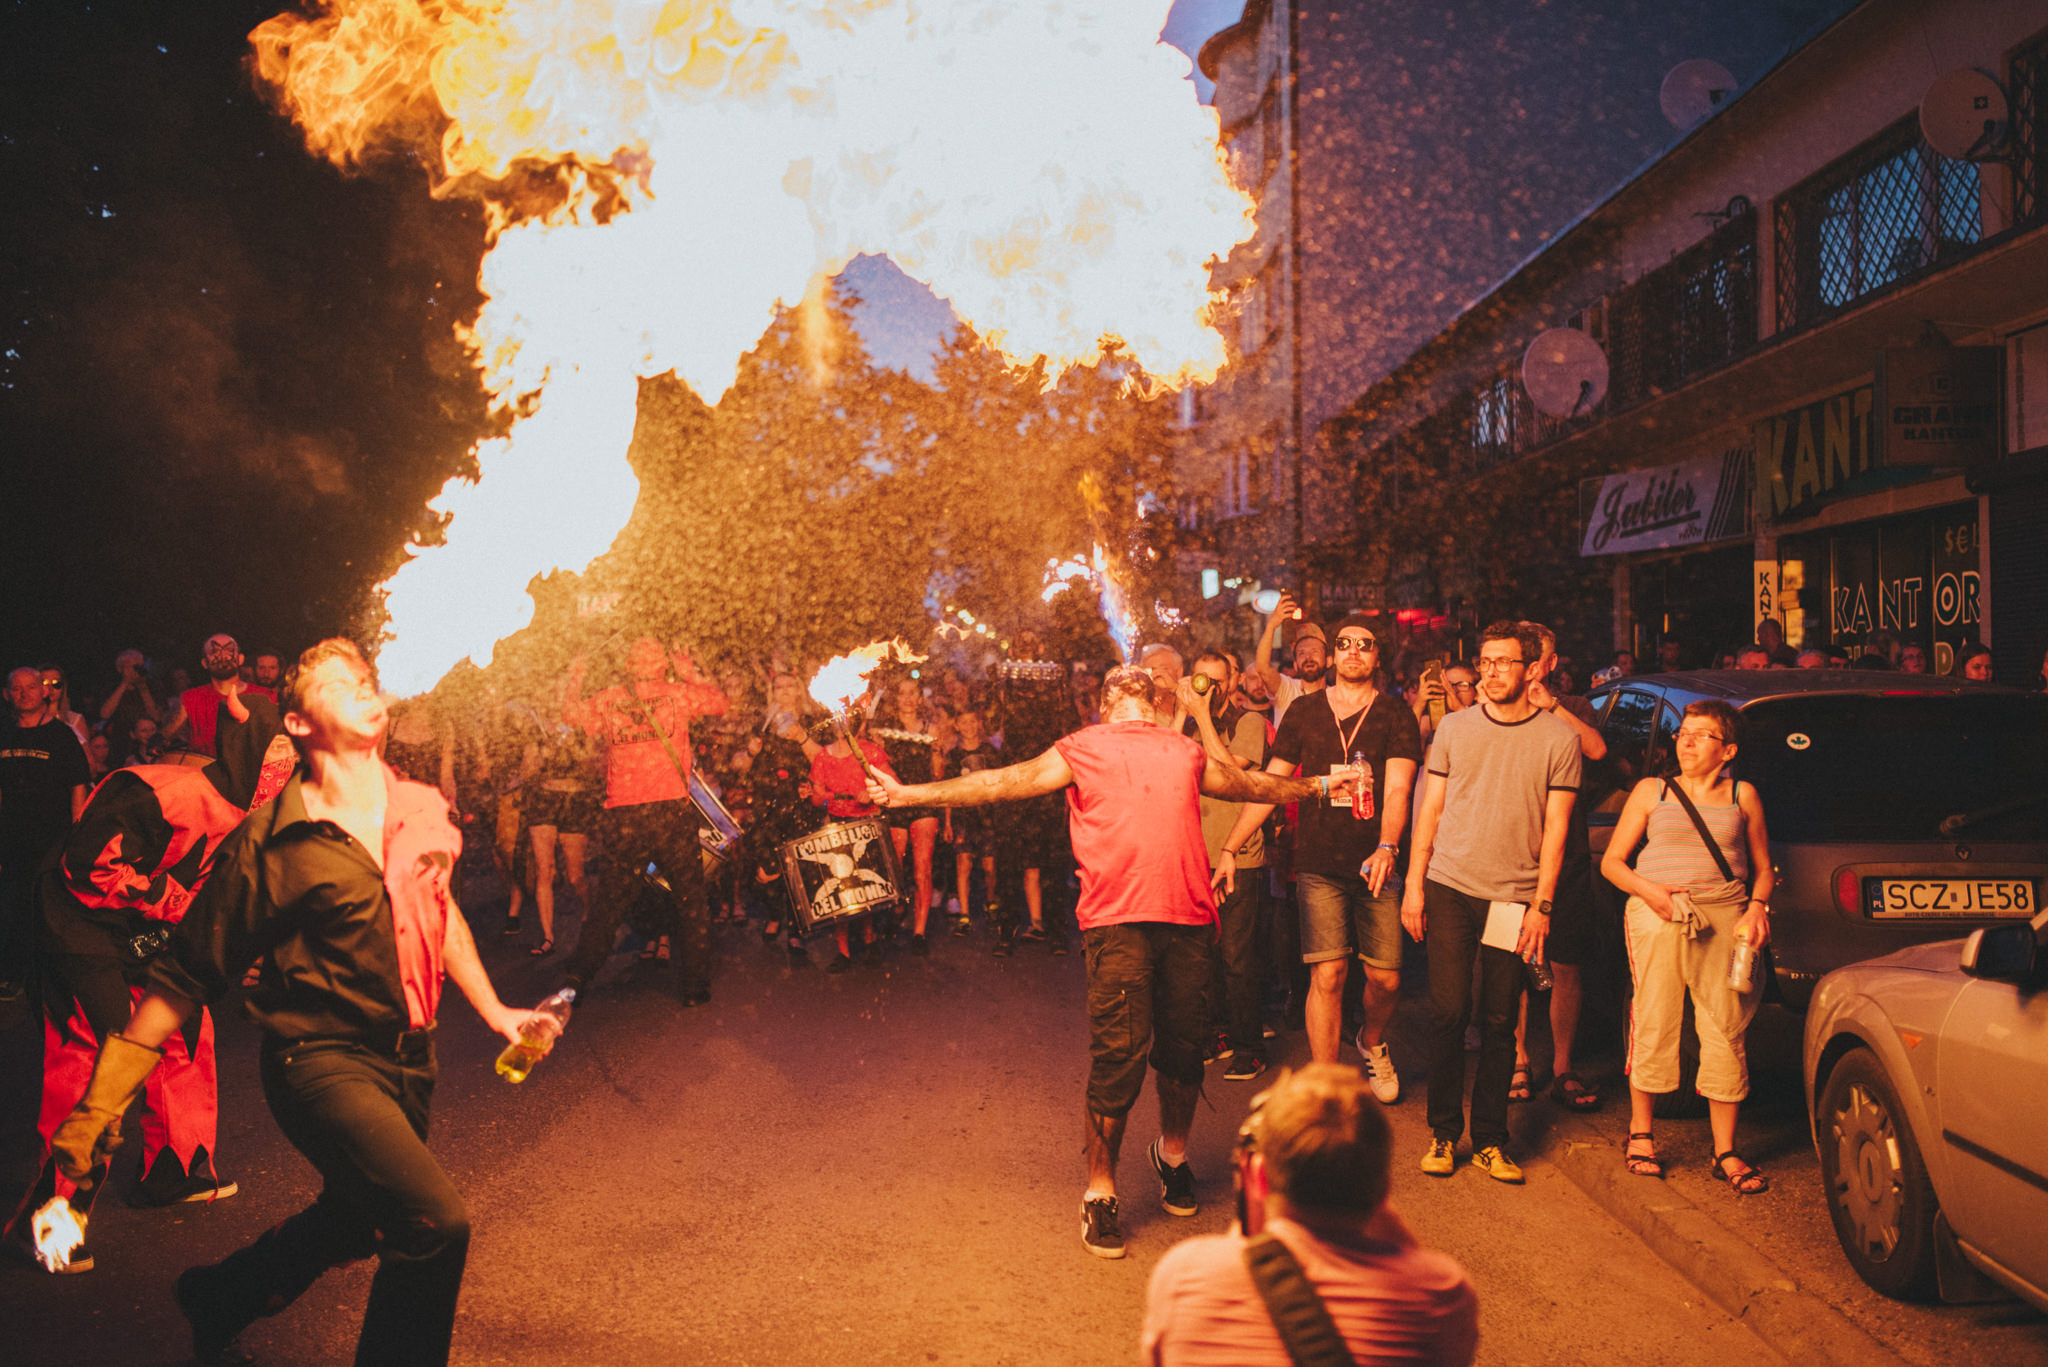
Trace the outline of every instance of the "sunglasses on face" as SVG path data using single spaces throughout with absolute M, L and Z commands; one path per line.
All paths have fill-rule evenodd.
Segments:
M 1336 641 L 1336 648 L 1340 650 L 1361 652 L 1376 649 L 1376 641 L 1371 637 L 1339 636 Z

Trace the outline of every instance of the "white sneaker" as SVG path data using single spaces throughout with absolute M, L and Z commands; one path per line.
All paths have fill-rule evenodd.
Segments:
M 1391 1059 L 1388 1046 L 1384 1043 L 1373 1049 L 1366 1049 L 1360 1040 L 1363 1070 L 1375 1098 L 1384 1105 L 1392 1105 L 1398 1101 L 1400 1094 L 1400 1081 Z

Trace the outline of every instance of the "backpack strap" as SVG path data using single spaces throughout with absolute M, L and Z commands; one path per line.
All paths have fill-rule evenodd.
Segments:
M 1356 1360 L 1335 1325 L 1324 1302 L 1287 1246 L 1272 1234 L 1262 1234 L 1248 1241 L 1243 1252 L 1246 1266 L 1295 1367 L 1357 1367 Z
M 1680 785 L 1674 783 L 1667 779 L 1665 783 L 1665 791 L 1675 796 L 1689 817 L 1725 880 L 1732 882 L 1738 881 L 1732 871 L 1732 867 L 1718 843 L 1711 833 L 1698 809 Z

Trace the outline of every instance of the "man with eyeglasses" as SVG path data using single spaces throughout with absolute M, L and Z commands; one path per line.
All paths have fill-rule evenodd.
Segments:
M 1355 764 L 1370 768 L 1371 784 L 1362 804 L 1302 801 L 1294 856 L 1302 958 L 1310 974 L 1304 1017 L 1312 1055 L 1316 1062 L 1336 1062 L 1341 1045 L 1342 1004 L 1348 961 L 1355 953 L 1366 976 L 1363 1020 L 1355 1038 L 1373 1094 L 1384 1105 L 1399 1100 L 1399 1080 L 1383 1035 L 1398 1001 L 1402 953 L 1400 903 L 1392 888 L 1395 859 L 1409 813 L 1411 788 L 1423 754 L 1419 727 L 1411 710 L 1381 696 L 1374 683 L 1380 654 L 1369 616 L 1352 613 L 1336 626 L 1336 683 L 1301 697 L 1283 718 L 1265 769 L 1276 776 L 1352 774 Z M 1234 886 L 1234 858 L 1270 814 L 1271 806 L 1248 804 L 1220 848 L 1215 875 L 1226 890 Z
M 242 682 L 240 673 L 244 658 L 235 639 L 226 633 L 216 633 L 203 643 L 201 664 L 209 682 L 185 690 L 174 702 L 171 717 L 162 729 L 165 737 L 175 738 L 187 732 L 190 748 L 209 756 L 217 755 L 216 740 L 218 721 L 223 711 L 239 724 L 248 725 L 250 718 L 246 695 L 260 695 L 274 705 L 276 696 L 270 689 Z
M 1501 620 L 1483 630 L 1478 653 L 1481 705 L 1446 717 L 1431 748 L 1412 849 L 1401 919 L 1411 936 L 1427 945 L 1431 998 L 1428 1119 L 1434 1136 L 1420 1166 L 1430 1176 L 1450 1177 L 1456 1171 L 1455 1146 L 1465 1129 L 1463 1033 L 1472 1013 L 1472 963 L 1479 956 L 1481 1045 L 1472 1094 L 1472 1165 L 1501 1182 L 1520 1183 L 1524 1175 L 1505 1150 L 1516 1015 L 1527 962 L 1542 962 L 1582 760 L 1575 732 L 1528 698 L 1529 669 L 1540 660 L 1540 640 L 1521 624 Z M 1513 932 L 1513 949 L 1481 942 L 1491 919 Z

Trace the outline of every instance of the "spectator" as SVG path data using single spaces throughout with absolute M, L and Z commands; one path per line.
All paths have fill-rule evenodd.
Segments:
M 992 814 L 981 807 L 947 809 L 943 819 L 947 843 L 953 850 L 958 903 L 952 934 L 964 937 L 971 929 L 971 878 L 977 865 L 981 871 L 985 914 L 992 921 L 993 912 L 988 905 L 996 890 L 996 837 Z M 981 712 L 971 706 L 959 710 L 955 718 L 956 742 L 944 759 L 944 774 L 948 777 L 962 776 L 998 766 L 1001 758 L 987 740 Z
M 1496 622 L 1481 633 L 1479 660 L 1483 698 L 1481 705 L 1445 720 L 1430 751 L 1402 911 L 1404 926 L 1428 947 L 1432 1029 L 1428 1117 L 1434 1137 L 1421 1165 L 1429 1175 L 1448 1177 L 1455 1172 L 1455 1145 L 1464 1130 L 1464 1031 L 1472 1012 L 1473 958 L 1479 956 L 1481 1044 L 1472 1095 L 1472 1164 L 1500 1182 L 1520 1183 L 1524 1174 L 1506 1153 L 1508 1096 L 1514 1060 L 1514 1020 L 1528 962 L 1542 961 L 1581 769 L 1580 745 L 1572 727 L 1539 711 L 1528 697 L 1528 671 L 1540 660 L 1540 641 L 1513 622 Z M 1483 942 L 1494 902 L 1522 906 L 1513 950 Z
M 1823 669 L 1828 667 L 1828 658 L 1825 650 L 1809 647 L 1799 652 L 1795 658 L 1795 667 L 1799 669 Z
M 1659 671 L 1664 672 L 1672 672 L 1682 669 L 1683 647 L 1679 641 L 1666 637 L 1659 645 Z
M 1930 673 L 1930 664 L 1925 647 L 1918 644 L 1909 643 L 1901 646 L 1897 658 L 1897 669 L 1904 673 L 1924 675 Z
M 85 718 L 71 706 L 66 675 L 59 665 L 49 664 L 42 667 L 41 674 L 45 694 L 44 715 L 47 720 L 60 721 L 70 729 L 83 748 L 92 734 Z
M 114 661 L 119 681 L 99 708 L 99 719 L 107 725 L 110 734 L 125 741 L 133 736 L 137 718 L 147 718 L 155 729 L 164 720 L 162 710 L 151 689 L 146 671 L 146 658 L 140 650 L 131 648 L 119 652 Z
M 1476 675 L 1470 666 L 1461 661 L 1443 666 L 1441 673 L 1442 683 L 1440 689 L 1431 687 L 1420 676 L 1412 693 L 1410 707 L 1417 719 L 1420 738 L 1426 744 L 1434 737 L 1435 725 L 1428 705 L 1435 700 L 1441 700 L 1447 715 L 1472 707 L 1477 699 Z
M 1989 682 L 1993 680 L 1992 654 L 1989 648 L 1980 643 L 1972 643 L 1957 653 L 1956 675 L 1967 680 Z
M 1761 671 L 1771 667 L 1772 657 L 1770 650 L 1759 642 L 1743 645 L 1736 653 L 1734 669 L 1746 671 Z
M 1462 1367 L 1474 1359 L 1478 1336 L 1477 1296 L 1461 1268 L 1447 1255 L 1423 1249 L 1388 1203 L 1391 1132 L 1383 1115 L 1366 1101 L 1366 1081 L 1349 1066 L 1316 1062 L 1284 1076 L 1259 1099 L 1240 1132 L 1235 1157 L 1241 1218 L 1232 1232 L 1183 1240 L 1161 1259 L 1150 1279 L 1140 1357 L 1150 1367 L 1229 1363 L 1244 1367 L 1287 1367 L 1292 1362 L 1328 1360 L 1292 1351 L 1266 1307 L 1247 1258 L 1286 1251 L 1327 1311 L 1352 1360 L 1360 1365 L 1400 1361 Z
M 127 737 L 129 753 L 120 760 L 120 767 L 132 767 L 137 765 L 159 763 L 164 752 L 164 746 L 157 723 L 145 714 L 136 718 Z
M 1178 650 L 1163 644 L 1143 646 L 1137 654 L 1137 665 L 1151 674 L 1155 684 L 1155 699 L 1159 704 L 1160 722 L 1179 728 L 1186 719 L 1173 711 L 1172 702 L 1176 698 L 1178 685 L 1185 672 L 1185 662 Z
M 1058 957 L 1069 953 L 1068 935 L 1053 909 L 1047 906 L 1045 871 L 1062 863 L 1067 805 L 1058 793 L 1050 793 L 1016 802 L 998 819 L 998 874 L 1006 881 L 996 901 L 996 940 L 990 951 L 997 956 L 1011 955 L 1016 940 L 1045 943 L 1050 953 Z M 997 694 L 1002 752 L 1011 763 L 1042 754 L 1075 728 L 1076 715 L 1065 706 L 1064 682 L 1039 665 L 1049 659 L 1046 642 L 1037 631 L 1028 629 L 1017 634 L 1013 659 L 997 665 Z M 1019 933 L 1016 913 L 1021 904 L 1029 922 Z M 1100 717 L 1100 685 L 1088 711 Z
M 1900 645 L 1897 636 L 1891 630 L 1882 628 L 1871 631 L 1867 636 L 1864 647 L 1864 657 L 1875 657 L 1882 661 L 1881 668 L 1889 671 L 1896 668 Z
M 1548 1092 L 1553 1102 L 1581 1113 L 1598 1109 L 1602 1096 L 1574 1070 L 1573 1049 L 1583 998 L 1582 972 L 1594 959 L 1596 914 L 1587 805 L 1574 801 L 1546 952 L 1554 974 L 1549 1006 L 1553 1056 Z M 1538 665 L 1529 671 L 1528 696 L 1532 704 L 1567 724 L 1575 734 L 1583 763 L 1603 760 L 1608 750 L 1591 705 L 1583 698 L 1557 692 L 1551 686 L 1557 636 L 1547 627 L 1531 621 L 1519 624 L 1536 634 L 1540 649 Z M 1524 996 L 1517 1029 L 1517 1071 L 1520 1095 L 1511 1080 L 1510 1100 L 1529 1100 L 1540 1081 L 1534 1075 L 1526 1039 L 1530 996 Z
M 1634 676 L 1638 671 L 1637 659 L 1632 652 L 1625 649 L 1616 652 L 1611 668 L 1613 672 L 1611 677 L 1617 678 Z
M 88 764 L 91 783 L 95 785 L 116 767 L 111 762 L 111 744 L 104 732 L 89 732 L 84 748 Z
M 531 774 L 522 790 L 531 861 L 532 897 L 540 925 L 542 940 L 528 951 L 532 957 L 545 957 L 555 949 L 557 852 L 564 879 L 588 914 L 592 896 L 586 870 L 589 838 L 599 830 L 601 818 L 600 768 L 587 735 L 567 723 L 549 723 L 535 714 L 521 712 L 520 717 L 529 727 L 521 763 Z
M 209 679 L 208 684 L 183 690 L 174 701 L 170 718 L 162 730 L 168 741 L 186 737 L 192 749 L 209 756 L 216 755 L 216 729 L 219 716 L 224 710 L 238 722 L 246 724 L 250 716 L 241 694 L 256 693 L 275 701 L 274 693 L 240 682 L 242 655 L 233 637 L 219 632 L 207 639 L 202 648 L 202 665 Z
M 1301 696 L 1324 688 L 1328 657 L 1327 642 L 1322 628 L 1314 622 L 1301 619 L 1301 610 L 1292 596 L 1283 592 L 1267 621 L 1258 645 L 1254 665 L 1274 703 L 1273 719 L 1276 726 L 1282 721 L 1288 708 Z M 1294 625 L 1289 636 L 1293 654 L 1291 676 L 1280 672 L 1272 663 L 1275 641 L 1291 621 Z
M 1223 1074 L 1227 1080 L 1251 1080 L 1266 1070 L 1263 1024 L 1263 991 L 1268 969 L 1266 950 L 1270 932 L 1261 823 L 1254 821 L 1236 842 L 1241 814 L 1265 810 L 1203 795 L 1199 804 L 1204 842 L 1211 870 L 1212 891 L 1220 881 L 1223 894 L 1218 902 L 1218 941 L 1211 1001 L 1222 1032 L 1230 1065 Z M 1210 706 L 1217 734 L 1231 763 L 1242 769 L 1256 769 L 1267 759 L 1267 735 L 1264 717 L 1237 709 L 1232 702 L 1238 671 L 1234 657 L 1213 649 L 1197 657 L 1195 673 L 1212 681 L 1202 699 Z
M 48 717 L 43 670 L 21 665 L 7 676 L 7 703 L 13 714 L 11 723 L 0 731 L 0 1002 L 20 998 L 35 952 L 38 918 L 33 898 L 34 877 L 43 860 L 57 847 L 84 807 L 90 776 L 87 760 L 75 734 L 65 723 Z
M 1075 719 L 1075 726 L 1082 727 L 1096 724 L 1100 722 L 1099 706 L 1101 674 L 1085 665 L 1076 665 L 1072 673 Z
M 890 761 L 891 772 L 905 783 L 924 784 L 937 779 L 937 739 L 919 680 L 907 673 L 895 680 L 888 690 L 889 707 L 868 734 L 880 741 Z M 915 900 L 909 942 L 911 953 L 922 956 L 929 952 L 926 935 L 934 885 L 934 860 L 942 813 L 932 808 L 893 809 L 886 815 L 899 860 L 907 853 L 911 856 Z
M 256 686 L 275 693 L 282 676 L 281 657 L 275 649 L 267 646 L 259 649 L 252 661 L 252 681 Z
M 1265 771 L 1279 777 L 1343 777 L 1361 762 L 1371 771 L 1364 820 L 1352 803 L 1302 802 L 1294 852 L 1302 960 L 1310 967 L 1304 1019 L 1312 1055 L 1317 1062 L 1335 1062 L 1341 1045 L 1344 988 L 1350 957 L 1357 956 L 1365 979 L 1363 1019 L 1355 1039 L 1375 1096 L 1386 1105 L 1399 1100 L 1399 1079 L 1384 1036 L 1399 996 L 1402 954 L 1399 899 L 1393 888 L 1396 856 L 1407 823 L 1415 774 L 1423 753 L 1414 713 L 1382 697 L 1373 683 L 1379 646 L 1367 615 L 1353 613 L 1337 624 L 1336 683 L 1300 698 L 1282 721 Z M 1216 872 L 1226 889 L 1234 886 L 1234 858 L 1272 813 L 1270 805 L 1245 805 L 1219 850 Z
M 1849 659 L 1845 651 L 1840 646 L 1830 646 L 1827 651 L 1828 661 L 1827 668 L 1837 670 L 1845 670 L 1849 668 Z
M 1773 870 L 1761 802 L 1753 786 L 1726 778 L 1724 770 L 1736 755 L 1736 711 L 1723 701 L 1694 702 L 1685 709 L 1675 741 L 1680 771 L 1674 779 L 1646 778 L 1636 785 L 1620 815 L 1601 870 L 1628 897 L 1625 924 L 1635 990 L 1628 1051 L 1632 1123 L 1625 1160 L 1629 1173 L 1663 1177 L 1653 1135 L 1654 1100 L 1679 1086 L 1680 1033 L 1685 999 L 1690 993 L 1700 1044 L 1697 1090 L 1709 1101 L 1714 1175 L 1743 1196 L 1766 1191 L 1769 1182 L 1736 1151 L 1734 1134 L 1739 1106 L 1749 1089 L 1743 1036 L 1762 996 L 1761 983 L 1742 993 L 1728 986 L 1730 961 L 1739 940 L 1760 951 L 1769 941 Z M 1647 839 L 1633 869 L 1626 860 Z
M 1766 668 L 1774 662 L 1792 667 L 1797 655 L 1786 643 L 1783 625 L 1775 617 L 1766 617 L 1758 624 L 1756 641 L 1764 650 L 1768 658 L 1766 665 L 1759 667 Z

